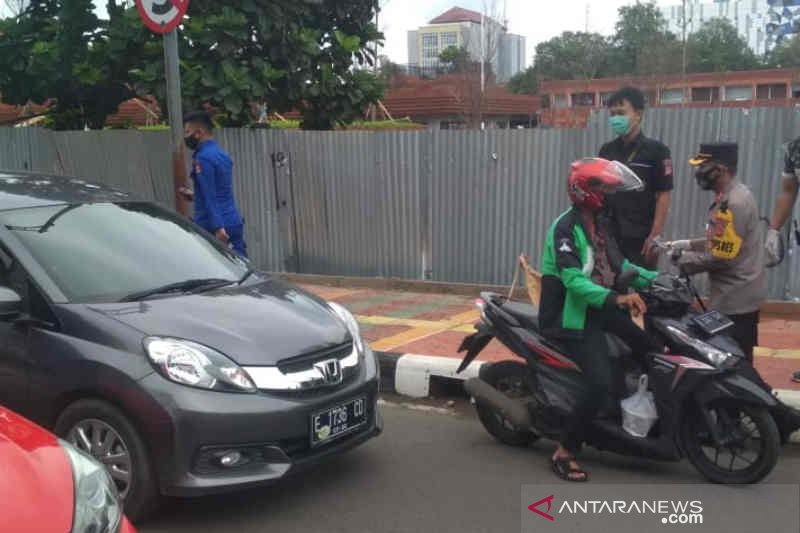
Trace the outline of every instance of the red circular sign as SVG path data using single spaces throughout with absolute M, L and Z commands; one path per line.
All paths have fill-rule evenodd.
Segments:
M 189 0 L 136 0 L 137 9 L 141 18 L 147 27 L 154 32 L 159 33 L 166 33 L 172 30 L 180 23 L 188 8 Z

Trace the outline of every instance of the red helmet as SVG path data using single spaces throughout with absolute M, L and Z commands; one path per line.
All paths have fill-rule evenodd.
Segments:
M 596 211 L 603 207 L 606 194 L 610 194 L 620 191 L 641 190 L 643 185 L 640 179 L 626 166 L 621 163 L 598 158 L 586 158 L 572 163 L 568 183 L 568 192 L 570 199 L 574 205 L 592 211 Z

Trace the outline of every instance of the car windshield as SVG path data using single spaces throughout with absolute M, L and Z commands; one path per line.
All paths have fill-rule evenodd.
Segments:
M 94 303 L 118 301 L 130 295 L 189 280 L 222 280 L 239 281 L 248 270 L 247 262 L 217 244 L 211 236 L 199 231 L 189 222 L 153 204 L 141 202 L 46 206 L 0 212 L 0 222 L 16 235 L 71 303 Z

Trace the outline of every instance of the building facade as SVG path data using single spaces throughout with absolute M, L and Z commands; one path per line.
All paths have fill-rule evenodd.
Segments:
M 525 48 L 526 44 L 525 37 L 508 33 L 505 26 L 492 18 L 484 17 L 478 12 L 456 7 L 431 20 L 429 24 L 408 32 L 408 61 L 410 68 L 436 70 L 440 65 L 439 57 L 442 51 L 452 46 L 466 49 L 471 59 L 480 63 L 480 58 L 485 56 L 499 82 L 504 82 L 526 68 Z
M 763 56 L 779 42 L 800 32 L 800 0 L 713 0 L 686 0 L 684 14 L 684 4 L 676 1 L 675 5 L 661 8 L 663 13 L 668 22 L 668 30 L 681 37 L 685 21 L 687 35 L 699 30 L 704 23 L 714 18 L 726 18 L 737 28 L 741 37 L 746 40 L 753 51 Z
M 667 107 L 755 107 L 759 106 L 782 107 L 800 106 L 800 69 L 770 69 L 764 70 L 676 75 L 610 78 L 605 79 L 545 81 L 540 84 L 542 124 L 554 127 L 583 127 L 591 111 L 605 106 L 608 98 L 616 91 L 625 86 L 637 87 L 645 93 L 648 106 Z

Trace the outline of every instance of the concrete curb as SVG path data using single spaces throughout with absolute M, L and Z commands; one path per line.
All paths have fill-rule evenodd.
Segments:
M 462 359 L 413 354 L 405 354 L 385 352 L 377 352 L 381 369 L 381 382 L 382 390 L 395 393 L 413 398 L 424 398 L 429 396 L 431 383 L 431 378 L 441 378 L 463 380 L 478 376 L 480 368 L 485 362 L 479 361 L 473 362 L 462 374 L 456 374 L 456 370 Z M 781 401 L 794 408 L 800 409 L 800 391 L 774 389 Z M 791 442 L 800 445 L 800 430 L 792 435 Z

